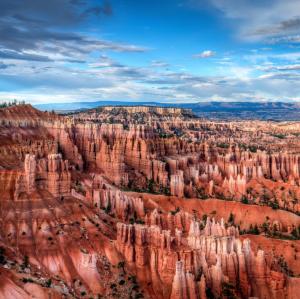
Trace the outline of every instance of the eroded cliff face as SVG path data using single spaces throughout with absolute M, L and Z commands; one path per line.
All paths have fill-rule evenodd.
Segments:
M 206 224 L 201 231 L 199 221 L 192 220 L 189 224 L 189 232 L 176 228 L 173 234 L 171 230 L 163 230 L 157 225 L 148 226 L 139 224 L 129 225 L 118 223 L 117 228 L 116 248 L 123 254 L 126 261 L 136 267 L 138 278 L 140 274 L 146 284 L 151 286 L 155 298 L 206 298 L 207 289 L 211 290 L 212 294 L 217 298 L 225 294 L 245 298 L 251 297 L 266 298 L 293 298 L 293 291 L 297 291 L 297 287 L 290 291 L 294 279 L 272 269 L 272 265 L 268 264 L 263 251 L 259 250 L 255 253 L 251 250 L 249 238 L 242 242 L 238 237 L 238 231 L 233 227 L 225 228 L 223 220 L 219 224 L 208 218 Z
M 209 122 L 193 118 L 190 111 L 149 107 L 104 108 L 67 116 L 40 112 L 26 105 L 0 109 L 0 233 L 0 298 L 65 298 L 115 297 L 126 298 L 264 298 L 296 298 L 299 293 L 300 257 L 299 203 L 300 189 L 298 125 L 257 122 Z
M 129 187 L 134 190 L 144 190 L 148 188 L 150 183 L 158 193 L 164 191 L 180 197 L 204 197 L 211 196 L 222 198 L 247 201 L 256 204 L 262 204 L 299 213 L 299 166 L 300 160 L 297 151 L 299 144 L 295 135 L 287 135 L 285 127 L 272 124 L 263 129 L 261 123 L 256 124 L 248 123 L 217 123 L 207 122 L 180 116 L 178 112 L 159 113 L 147 117 L 148 110 L 133 108 L 124 109 L 104 108 L 97 112 L 76 115 L 73 120 L 74 142 L 83 154 L 87 169 L 92 170 L 98 169 L 109 179 L 117 185 Z M 94 122 L 85 126 L 80 124 L 81 119 Z M 113 116 L 115 124 L 102 123 Z M 284 147 L 285 137 L 289 146 Z
M 17 175 L 16 182 L 14 188 L 14 200 L 18 200 L 22 193 L 26 193 L 29 195 L 34 192 L 38 190 L 48 191 L 50 193 L 55 197 L 61 197 L 65 196 L 70 195 L 71 189 L 71 175 L 69 171 L 69 166 L 67 160 L 63 161 L 61 154 L 50 154 L 45 158 L 39 159 L 37 160 L 35 155 L 28 154 L 25 156 L 24 167 L 24 172 L 22 172 Z

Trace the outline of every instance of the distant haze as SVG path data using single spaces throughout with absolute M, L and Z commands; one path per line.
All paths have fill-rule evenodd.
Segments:
M 87 109 L 90 109 L 103 106 L 132 106 L 143 105 L 147 106 L 151 105 L 165 107 L 179 107 L 192 109 L 193 113 L 201 117 L 212 119 L 250 119 L 273 120 L 279 121 L 280 120 L 300 120 L 300 103 L 267 102 L 263 103 L 243 102 L 205 102 L 180 104 L 176 104 L 153 102 L 132 102 L 110 101 L 100 101 L 98 102 L 83 102 L 67 103 L 43 104 L 35 105 L 35 107 L 41 110 L 53 110 L 64 113 Z

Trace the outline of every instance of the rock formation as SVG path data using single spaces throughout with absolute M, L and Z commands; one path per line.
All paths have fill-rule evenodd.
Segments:
M 64 116 L 38 111 L 27 104 L 0 109 L 0 277 L 0 298 L 86 298 L 95 297 L 196 299 L 217 298 L 280 298 L 296 299 L 299 293 L 300 257 L 300 185 L 299 124 L 255 121 L 215 122 L 194 118 L 191 111 L 177 108 L 137 107 L 106 107 Z

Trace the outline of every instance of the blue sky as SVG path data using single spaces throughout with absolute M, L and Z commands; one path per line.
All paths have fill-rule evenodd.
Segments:
M 300 101 L 300 0 L 295 0 L 153 0 L 102 0 L 98 1 L 76 0 L 53 0 L 49 1 L 31 0 L 0 0 L 0 101 L 15 99 L 36 103 L 112 100 L 139 101 L 182 102 L 217 101 Z

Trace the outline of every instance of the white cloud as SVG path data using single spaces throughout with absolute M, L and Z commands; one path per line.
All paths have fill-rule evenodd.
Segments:
M 151 62 L 151 66 L 156 67 L 158 67 L 165 68 L 169 66 L 169 64 L 164 61 L 156 60 L 152 60 Z
M 108 56 L 103 55 L 90 61 L 87 67 L 65 65 L 60 62 L 54 61 L 49 68 L 48 62 L 8 61 L 12 64 L 0 71 L 0 100 L 15 99 L 36 103 L 111 100 L 135 100 L 181 102 L 190 102 L 207 101 L 219 99 L 225 101 L 296 101 L 300 94 L 300 82 L 297 70 L 300 68 L 298 63 L 293 64 L 300 53 L 295 52 L 291 54 L 272 54 L 266 53 L 249 55 L 243 59 L 249 63 L 239 63 L 233 56 L 224 58 L 227 64 L 218 64 L 214 75 L 208 76 L 181 71 L 166 70 L 162 67 L 133 67 L 122 63 Z M 281 59 L 282 65 L 268 62 L 269 57 Z M 18 89 L 9 91 L 6 82 L 13 86 L 18 86 Z M 250 56 L 258 60 L 256 64 L 249 64 Z M 264 59 L 266 63 L 258 63 Z
M 104 67 L 92 68 L 84 70 L 76 69 L 72 71 L 68 68 L 60 67 L 42 70 L 26 68 L 23 64 L 2 70 L 6 75 L 0 74 L 0 80 L 9 78 L 13 82 L 19 83 L 23 88 L 16 91 L 0 91 L 0 100 L 13 99 L 24 100 L 34 103 L 87 101 L 108 100 L 135 100 L 181 102 L 192 102 L 216 100 L 229 101 L 295 101 L 299 98 L 300 90 L 300 81 L 297 74 L 293 75 L 286 71 L 278 70 L 274 73 L 270 72 L 265 75 L 260 74 L 253 76 L 252 69 L 242 68 L 233 65 L 228 71 L 218 76 L 207 77 L 184 72 L 167 72 L 160 69 L 134 68 L 127 66 L 108 68 Z M 103 60 L 117 65 L 119 62 L 112 62 L 106 56 Z
M 281 38 L 287 35 L 295 35 L 299 33 L 300 25 L 299 11 L 300 11 L 300 0 L 217 0 L 207 0 L 211 5 L 223 13 L 226 18 L 238 21 L 238 26 L 235 26 L 238 30 L 239 37 L 250 40 L 265 39 L 272 39 L 274 43 L 279 36 Z
M 194 57 L 196 58 L 207 58 L 212 57 L 216 55 L 216 52 L 215 52 L 211 50 L 206 50 L 198 54 L 195 54 Z
M 300 71 L 300 65 L 298 64 L 295 64 L 291 65 L 273 65 L 260 67 L 257 69 L 268 72 L 271 71 Z

